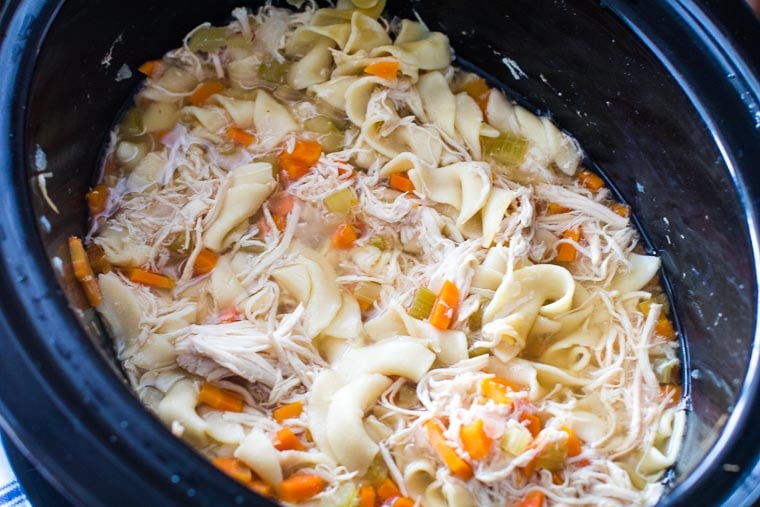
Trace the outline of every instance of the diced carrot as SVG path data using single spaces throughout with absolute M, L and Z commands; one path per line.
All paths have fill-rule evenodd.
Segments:
M 255 136 L 252 134 L 242 129 L 235 127 L 229 127 L 226 131 L 227 137 L 236 143 L 246 147 L 252 144 L 255 140 Z
M 572 211 L 571 208 L 552 202 L 547 204 L 547 213 L 550 215 L 563 214 Z
M 109 188 L 103 184 L 99 184 L 92 188 L 86 195 L 86 199 L 88 203 L 88 206 L 91 217 L 99 215 L 105 211 L 108 203 L 109 195 Z
M 287 502 L 298 502 L 306 500 L 316 495 L 325 489 L 326 483 L 322 477 L 316 475 L 306 474 L 296 474 L 282 481 L 280 488 L 280 500 Z
M 591 461 L 588 459 L 584 458 L 579 460 L 574 464 L 578 467 L 585 467 L 591 465 Z
M 111 272 L 112 267 L 106 256 L 105 251 L 97 243 L 91 242 L 86 248 L 87 256 L 90 262 L 91 267 L 95 274 L 101 274 Z
M 613 203 L 610 208 L 613 211 L 620 216 L 627 219 L 630 215 L 630 207 L 624 204 L 620 203 Z
M 198 401 L 218 410 L 234 412 L 242 412 L 244 405 L 243 398 L 239 394 L 216 386 L 205 382 L 200 389 Z
M 508 395 L 509 390 L 518 391 L 519 389 L 511 383 L 505 379 L 497 377 L 492 377 L 481 380 L 480 386 L 481 394 L 485 397 L 497 403 L 504 404 L 512 404 L 512 400 Z
M 204 275 L 212 271 L 215 267 L 218 261 L 219 255 L 209 249 L 203 248 L 199 253 L 195 260 L 193 267 L 193 272 L 194 276 Z
M 290 180 L 296 180 L 305 175 L 318 161 L 322 152 L 322 146 L 319 142 L 308 140 L 299 140 L 296 141 L 292 152 L 283 151 L 280 155 L 280 166 Z
M 358 236 L 356 229 L 351 224 L 341 224 L 333 234 L 331 240 L 333 247 L 340 249 L 348 249 L 353 247 L 356 240 L 357 240 Z
M 380 502 L 384 502 L 390 499 L 401 496 L 401 492 L 395 483 L 391 479 L 386 477 L 377 487 L 377 498 Z
M 425 424 L 428 438 L 433 448 L 444 463 L 448 467 L 452 474 L 464 481 L 471 479 L 473 475 L 473 470 L 469 463 L 462 459 L 450 445 L 446 441 L 443 435 L 443 430 L 436 421 L 430 420 Z
M 453 282 L 446 280 L 443 284 L 432 310 L 428 321 L 434 326 L 443 330 L 448 329 L 453 319 L 458 306 L 459 296 L 459 290 Z
M 204 82 L 197 86 L 190 96 L 189 101 L 192 105 L 199 106 L 203 105 L 212 95 L 222 92 L 225 88 L 224 84 L 218 80 L 210 80 Z
M 242 320 L 243 315 L 234 307 L 228 307 L 218 313 L 217 319 L 217 323 L 227 323 L 234 322 Z
M 578 182 L 583 186 L 594 192 L 598 191 L 604 187 L 604 182 L 601 177 L 592 172 L 587 170 L 584 170 L 579 173 Z
M 490 96 L 491 89 L 487 84 L 485 80 L 481 78 L 477 78 L 468 82 L 464 87 L 464 91 L 475 100 L 483 113 L 485 114 Z
M 362 485 L 359 490 L 359 507 L 375 507 L 375 504 L 377 495 L 374 488 L 370 485 Z
M 680 401 L 682 397 L 682 386 L 674 384 L 666 384 L 660 386 L 660 390 L 663 398 L 667 398 L 669 407 L 677 405 Z
M 276 198 L 271 200 L 268 206 L 271 212 L 275 216 L 280 216 L 284 217 L 288 215 L 292 210 L 294 206 L 294 196 L 291 194 L 283 193 Z
M 536 490 L 528 492 L 525 496 L 515 507 L 543 507 L 545 497 L 543 492 Z
M 534 438 L 540 433 L 541 429 L 541 422 L 539 417 L 534 414 L 527 412 L 522 411 L 518 415 L 518 421 L 523 424 L 530 432 Z
M 258 494 L 265 497 L 274 497 L 274 491 L 271 485 L 268 484 L 262 480 L 258 479 L 253 479 L 246 484 L 249 488 Z
M 384 61 L 379 61 L 371 63 L 364 68 L 364 72 L 387 80 L 395 80 L 400 67 L 399 61 L 390 61 L 386 60 Z
M 164 289 L 173 289 L 175 286 L 175 281 L 168 276 L 138 268 L 127 268 L 123 270 L 126 277 L 132 282 Z
M 574 245 L 567 243 L 563 243 L 559 245 L 555 260 L 561 262 L 571 262 L 575 260 L 577 256 L 577 251 Z M 573 228 L 575 229 L 570 229 L 564 232 L 563 239 L 575 241 L 576 243 L 580 242 L 581 236 L 581 228 Z
M 147 76 L 153 78 L 159 73 L 163 66 L 162 60 L 151 60 L 147 61 L 138 67 L 138 71 Z
M 571 428 L 563 425 L 564 426 L 560 426 L 560 430 L 564 431 L 568 435 L 567 448 L 567 457 L 574 457 L 578 455 L 582 452 L 581 442 L 579 438 Z
M 415 505 L 415 501 L 410 498 L 406 497 L 398 497 L 393 501 L 392 506 L 393 507 L 414 507 Z
M 80 238 L 73 236 L 68 238 L 68 243 L 71 262 L 75 277 L 80 283 L 90 304 L 95 307 L 101 304 L 102 300 L 102 296 L 97 278 L 95 276 L 88 257 Z
M 492 442 L 492 439 L 486 435 L 483 426 L 483 419 L 478 419 L 468 424 L 462 425 L 459 435 L 463 446 L 472 459 L 482 459 L 488 456 Z
M 281 406 L 273 411 L 273 417 L 279 424 L 288 419 L 299 417 L 303 411 L 303 404 L 301 400 Z
M 559 471 L 552 471 L 552 483 L 556 485 L 560 485 L 564 483 L 564 480 L 563 473 Z
M 413 183 L 410 179 L 406 173 L 392 173 L 389 178 L 389 183 L 390 187 L 399 191 L 404 192 L 413 192 L 415 188 Z
M 676 336 L 675 331 L 671 322 L 668 318 L 661 314 L 655 326 L 655 332 L 657 335 L 665 338 L 671 340 L 675 339 Z
M 213 465 L 234 479 L 244 483 L 250 482 L 253 478 L 252 470 L 240 460 L 234 457 L 217 457 L 212 460 Z
M 281 451 L 288 450 L 295 450 L 300 451 L 305 450 L 305 446 L 289 427 L 284 427 L 277 431 L 274 439 L 273 444 L 276 449 Z

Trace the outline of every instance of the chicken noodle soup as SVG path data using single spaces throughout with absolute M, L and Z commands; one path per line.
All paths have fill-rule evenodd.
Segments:
M 340 0 L 336 8 L 234 10 L 229 26 L 200 25 L 186 36 L 181 47 L 139 67 L 147 80 L 113 134 L 101 183 L 87 195 L 94 221 L 86 241 L 70 240 L 76 274 L 113 336 L 121 360 L 141 401 L 177 434 L 237 481 L 284 504 L 335 506 L 639 505 L 656 503 L 663 489 L 660 479 L 676 458 L 685 420 L 680 402 L 678 344 L 657 279 L 659 258 L 643 254 L 627 207 L 613 200 L 601 177 L 583 168 L 578 144 L 550 122 L 516 105 L 477 76 L 453 67 L 448 38 L 417 21 L 383 19 L 383 0 Z

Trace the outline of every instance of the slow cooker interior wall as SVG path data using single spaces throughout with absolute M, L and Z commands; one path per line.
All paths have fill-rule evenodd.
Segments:
M 517 0 L 499 3 L 448 1 L 438 2 L 389 2 L 389 12 L 410 17 L 413 8 L 433 28 L 447 32 L 459 57 L 483 69 L 533 109 L 552 112 L 558 125 L 574 134 L 594 162 L 598 163 L 633 207 L 655 249 L 663 255 L 665 268 L 671 279 L 680 320 L 689 339 L 694 367 L 703 374 L 694 381 L 691 395 L 694 409 L 692 429 L 717 428 L 735 401 L 746 370 L 754 323 L 752 259 L 741 206 L 713 138 L 678 86 L 647 48 L 613 15 L 590 0 L 571 2 Z M 201 21 L 224 22 L 239 1 L 201 2 L 99 2 L 72 0 L 65 2 L 40 54 L 30 99 L 26 137 L 30 179 L 35 172 L 33 160 L 37 145 L 45 151 L 52 176 L 47 187 L 61 214 L 52 213 L 37 195 L 34 209 L 50 222 L 50 233 L 41 232 L 48 255 L 65 259 L 65 238 L 70 234 L 82 234 L 85 229 L 84 194 L 90 186 L 112 120 L 139 83 L 139 75 L 117 82 L 115 78 L 123 63 L 132 69 L 176 46 L 186 32 Z M 691 431 L 679 470 L 686 473 L 701 459 L 718 432 Z M 81 319 L 95 345 L 118 371 L 118 366 L 101 328 L 87 311 Z M 82 296 L 68 271 L 60 282 L 75 307 Z M 516 80 L 502 62 L 504 56 L 515 60 L 526 75 Z

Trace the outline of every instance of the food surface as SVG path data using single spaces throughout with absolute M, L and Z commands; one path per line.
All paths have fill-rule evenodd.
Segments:
M 101 182 L 88 195 L 93 227 L 84 242 L 70 238 L 74 272 L 108 327 L 136 394 L 168 427 L 237 481 L 286 505 L 359 506 L 647 505 L 655 503 L 664 490 L 660 480 L 676 458 L 686 417 L 680 406 L 679 347 L 658 280 L 659 258 L 643 254 L 626 205 L 614 201 L 600 176 L 582 167 L 580 147 L 550 121 L 517 106 L 481 78 L 454 67 L 448 38 L 417 21 L 382 18 L 383 0 L 340 0 L 336 8 L 234 10 L 229 26 L 200 25 L 185 38 L 181 47 L 139 67 L 147 79 L 112 135 Z

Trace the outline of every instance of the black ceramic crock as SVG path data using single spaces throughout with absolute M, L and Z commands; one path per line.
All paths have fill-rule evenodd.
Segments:
M 390 0 L 387 13 L 409 17 L 417 13 L 434 29 L 448 33 L 460 64 L 478 69 L 532 110 L 552 114 L 558 125 L 572 133 L 634 211 L 649 248 L 660 254 L 685 343 L 688 431 L 662 505 L 750 505 L 757 496 L 760 477 L 760 379 L 758 369 L 758 217 L 760 186 L 760 26 L 748 7 L 738 0 L 543 0 L 406 2 Z M 223 24 L 240 0 L 134 0 L 127 2 L 84 0 L 7 0 L 0 7 L 0 379 L 0 426 L 73 505 L 271 505 L 215 470 L 146 413 L 128 387 L 106 337 L 92 311 L 82 311 L 82 295 L 66 263 L 66 237 L 86 230 L 84 195 L 96 176 L 99 159 L 113 120 L 139 84 L 139 75 L 124 79 L 123 64 L 132 69 L 176 46 L 187 31 L 205 20 Z M 53 212 L 42 200 L 39 183 L 43 172 L 49 195 L 60 211 Z M 503 59 L 515 60 L 524 74 L 512 74 Z

